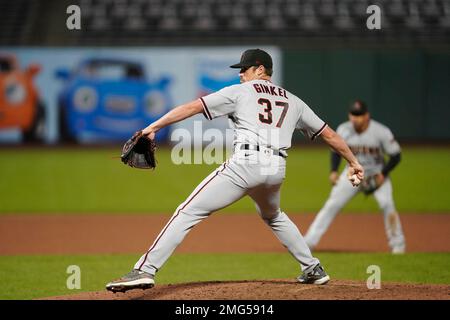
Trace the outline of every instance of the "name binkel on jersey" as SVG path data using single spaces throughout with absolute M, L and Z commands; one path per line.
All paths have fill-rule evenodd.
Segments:
M 286 90 L 280 87 L 277 87 L 270 85 L 254 83 L 253 86 L 257 93 L 266 93 L 275 96 L 279 96 L 288 99 L 286 92 Z

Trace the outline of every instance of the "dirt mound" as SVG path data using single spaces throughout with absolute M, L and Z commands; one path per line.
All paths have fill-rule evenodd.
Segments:
M 160 285 L 148 290 L 132 290 L 125 293 L 112 293 L 105 291 L 80 293 L 80 294 L 46 298 L 60 300 L 325 300 L 329 299 L 336 300 L 353 300 L 364 299 L 368 300 L 413 299 L 429 300 L 427 299 L 450 300 L 450 286 L 444 285 L 432 285 L 389 283 L 382 283 L 381 289 L 369 290 L 364 282 L 341 280 L 332 280 L 326 286 L 308 285 L 300 285 L 294 280 L 278 279 L 276 280 L 238 281 L 222 282 L 203 282 L 168 285 Z

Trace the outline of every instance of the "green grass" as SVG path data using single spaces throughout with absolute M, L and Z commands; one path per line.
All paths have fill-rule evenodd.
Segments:
M 50 296 L 79 293 L 77 292 L 103 290 L 105 283 L 120 276 L 130 270 L 139 256 L 135 255 L 101 255 L 97 256 L 0 256 L 0 278 L 2 285 L 0 292 L 0 299 L 29 299 Z M 289 254 L 275 253 L 263 253 L 261 254 L 175 254 L 158 274 L 157 280 L 158 284 L 219 280 L 224 281 L 287 278 L 295 278 L 300 273 L 298 264 Z M 381 280 L 414 283 L 433 283 L 450 284 L 450 253 L 407 254 L 400 256 L 393 256 L 389 254 L 341 253 L 321 253 L 317 255 L 333 279 L 366 280 L 369 275 L 366 272 L 368 265 L 378 265 L 381 269 Z M 81 270 L 81 290 L 69 290 L 66 286 L 67 276 L 66 270 L 69 265 L 78 265 Z
M 118 155 L 119 149 L 6 149 L 0 150 L 0 166 L 1 170 L 0 189 L 0 214 L 11 213 L 117 213 L 122 212 L 145 213 L 171 213 L 190 193 L 217 165 L 174 165 L 170 159 L 170 149 L 161 149 L 158 153 L 159 165 L 155 172 L 133 169 L 125 166 L 117 159 L 111 158 Z M 450 189 L 450 148 L 410 148 L 404 147 L 403 159 L 399 166 L 392 174 L 396 204 L 400 212 L 450 212 L 450 201 L 447 194 Z M 317 212 L 329 194 L 330 188 L 328 181 L 329 154 L 327 148 L 294 148 L 289 154 L 287 176 L 282 193 L 282 208 L 287 212 Z M 347 212 L 377 212 L 378 208 L 373 198 L 359 195 L 343 209 Z M 247 198 L 223 210 L 227 212 L 254 212 L 254 204 Z

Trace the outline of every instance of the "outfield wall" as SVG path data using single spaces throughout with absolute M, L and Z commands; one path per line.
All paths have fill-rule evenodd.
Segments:
M 397 137 L 408 139 L 450 139 L 449 119 L 450 115 L 450 52 L 415 50 L 334 50 L 327 49 L 317 50 L 284 50 L 283 66 L 284 84 L 287 89 L 297 94 L 334 127 L 346 119 L 347 108 L 352 99 L 359 98 L 367 102 L 373 116 L 390 127 Z
M 407 49 L 297 49 L 285 49 L 264 45 L 259 45 L 271 53 L 274 59 L 274 82 L 281 84 L 304 100 L 325 120 L 333 127 L 346 120 L 347 107 L 352 99 L 359 98 L 367 101 L 373 117 L 389 126 L 398 138 L 425 141 L 450 139 L 450 127 L 447 122 L 450 115 L 450 51 Z M 34 79 L 46 111 L 46 130 L 44 140 L 48 143 L 61 142 L 58 126 L 58 115 L 60 110 L 57 100 L 64 84 L 55 77 L 55 71 L 62 67 L 71 70 L 87 57 L 106 58 L 116 57 L 141 63 L 152 80 L 165 76 L 171 80 L 168 87 L 171 104 L 176 105 L 239 81 L 236 71 L 227 67 L 236 60 L 246 47 L 169 47 L 83 48 L 36 48 L 18 47 L 2 48 L 0 53 L 16 56 L 22 70 L 33 63 L 40 64 L 41 70 Z M 0 143 L 22 142 L 20 132 L 14 128 L 0 128 Z M 217 128 L 224 131 L 227 126 L 227 119 L 219 119 L 212 122 L 202 121 L 204 129 Z M 175 126 L 193 131 L 196 141 L 202 138 L 196 135 L 191 121 Z M 295 139 L 300 141 L 301 134 L 297 133 Z M 206 84 L 201 81 L 205 78 L 209 80 Z

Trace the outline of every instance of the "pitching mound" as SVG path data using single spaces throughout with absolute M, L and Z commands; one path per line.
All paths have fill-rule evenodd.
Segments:
M 368 290 L 364 282 L 341 280 L 333 280 L 323 286 L 298 284 L 295 280 L 278 279 L 280 280 L 246 281 L 214 282 L 204 282 L 168 285 L 159 285 L 149 290 L 132 290 L 125 293 L 112 293 L 105 291 L 81 293 L 80 294 L 46 298 L 61 300 L 217 300 L 324 300 L 328 299 L 341 300 L 376 299 L 380 300 L 399 299 L 429 299 L 450 300 L 450 286 L 444 285 L 423 285 L 415 284 L 383 283 L 381 289 Z

